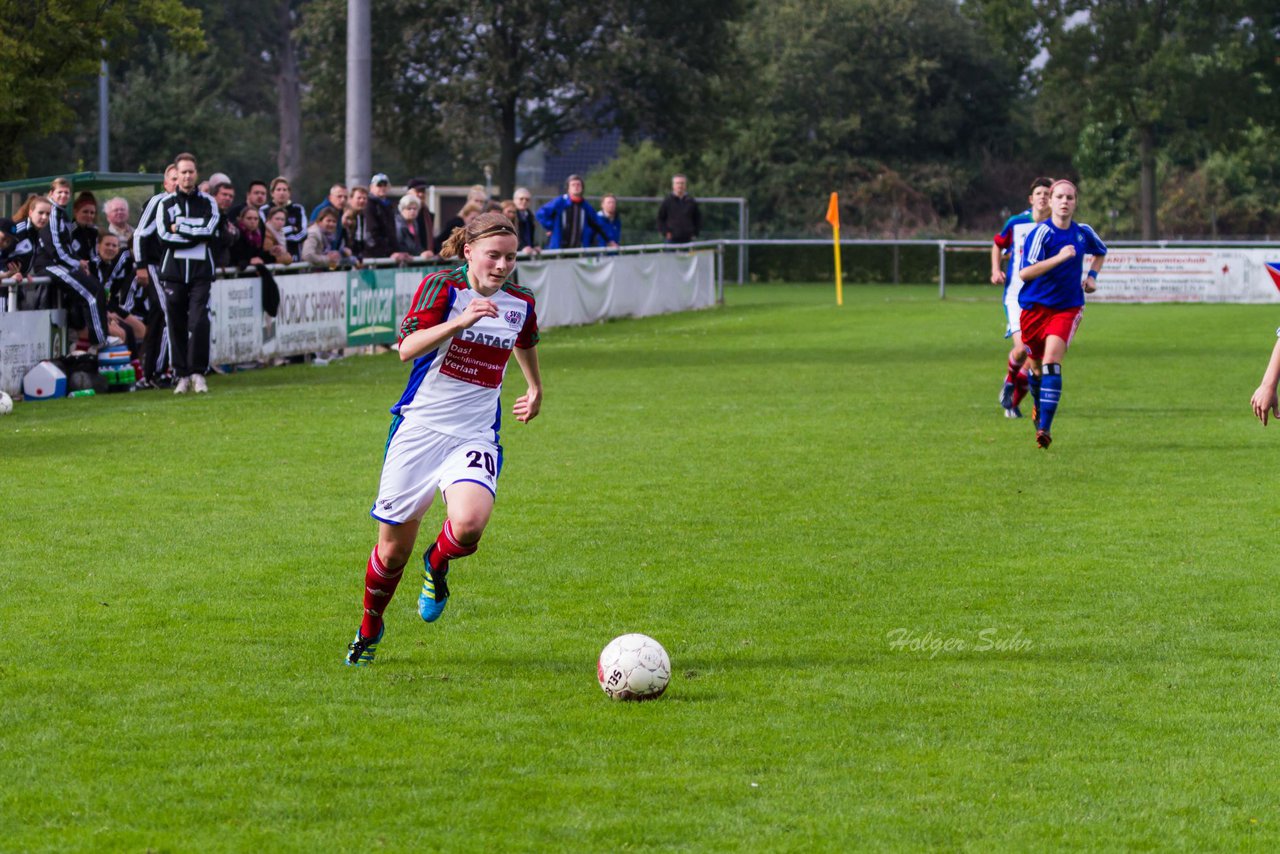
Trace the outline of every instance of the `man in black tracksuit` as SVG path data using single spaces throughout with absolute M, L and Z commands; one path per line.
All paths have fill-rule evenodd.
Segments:
M 158 232 L 160 205 L 177 187 L 177 168 L 171 164 L 164 170 L 164 190 L 150 199 L 145 206 L 133 236 L 133 255 L 137 266 L 136 277 L 144 289 L 146 335 L 143 348 L 143 363 L 144 379 L 139 384 L 140 389 L 162 385 L 162 376 L 168 365 L 169 350 L 165 300 L 161 288 L 159 267 L 163 257 L 163 249 Z
M 661 203 L 657 218 L 657 226 L 666 243 L 681 244 L 696 240 L 701 230 L 701 216 L 696 200 L 686 192 L 687 180 L 683 174 L 676 174 L 672 180 L 672 193 Z
M 160 273 L 168 319 L 172 361 L 176 380 L 175 394 L 184 394 L 192 390 L 202 394 L 208 391 L 205 375 L 209 367 L 210 345 L 209 297 L 215 270 L 211 243 L 215 239 L 220 218 L 219 210 L 213 198 L 197 190 L 198 174 L 194 155 L 183 153 L 175 158 L 178 189 L 159 204 L 159 233 L 164 250 Z

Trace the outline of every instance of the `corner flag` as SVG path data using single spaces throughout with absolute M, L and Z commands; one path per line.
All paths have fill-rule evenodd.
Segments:
M 832 226 L 833 232 L 835 267 L 835 278 L 837 305 L 843 306 L 842 291 L 842 273 L 840 249 L 839 222 L 839 209 L 838 196 L 837 192 L 832 191 L 826 215 L 826 221 Z

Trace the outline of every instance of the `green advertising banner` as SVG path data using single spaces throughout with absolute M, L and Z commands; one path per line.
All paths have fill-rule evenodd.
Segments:
M 375 269 L 349 270 L 347 281 L 347 340 L 349 346 L 392 343 L 396 340 L 395 293 L 396 274 L 394 270 Z

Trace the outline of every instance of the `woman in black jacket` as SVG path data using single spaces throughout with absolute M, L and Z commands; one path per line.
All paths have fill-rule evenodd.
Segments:
M 396 216 L 396 233 L 397 251 L 413 258 L 427 259 L 432 253 L 426 243 L 430 236 L 421 234 L 417 218 L 421 204 L 416 195 L 411 192 L 400 199 Z

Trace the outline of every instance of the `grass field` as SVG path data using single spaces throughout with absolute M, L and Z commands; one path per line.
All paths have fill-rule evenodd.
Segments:
M 213 378 L 207 398 L 152 393 L 19 406 L 0 426 L 0 851 L 751 851 L 1112 848 L 1274 850 L 1280 843 L 1280 714 L 1275 477 L 1280 431 L 1253 422 L 1247 406 L 1274 340 L 1275 310 L 1257 306 L 1091 306 L 1068 360 L 1052 449 L 1037 451 L 1029 419 L 1006 421 L 995 404 L 1005 350 L 995 288 L 955 289 L 944 303 L 930 287 L 852 287 L 838 311 L 826 286 L 731 286 L 721 310 L 544 332 L 545 409 L 533 424 L 504 426 L 506 461 L 495 518 L 478 554 L 454 566 L 450 611 L 430 627 L 417 620 L 413 579 L 397 595 L 375 667 L 357 671 L 339 663 L 359 617 L 362 570 L 376 530 L 369 516 L 389 415 L 407 372 L 392 354 Z M 633 630 L 656 636 L 673 656 L 673 684 L 659 703 L 611 704 L 595 684 L 595 656 L 612 636 Z M 508 407 L 523 384 L 513 365 L 504 397 Z

